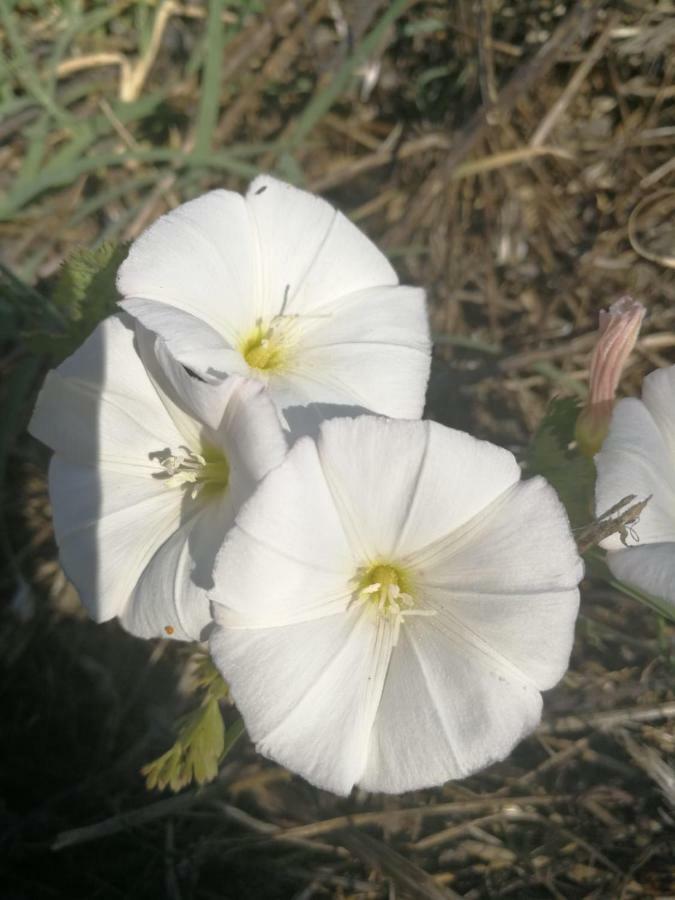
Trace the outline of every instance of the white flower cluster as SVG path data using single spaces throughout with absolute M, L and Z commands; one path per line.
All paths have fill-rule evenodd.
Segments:
M 400 792 L 461 777 L 505 756 L 541 719 L 541 694 L 565 673 L 572 645 L 582 567 L 562 504 L 541 477 L 525 481 L 511 452 L 421 418 L 430 364 L 430 343 L 423 291 L 401 285 L 387 260 L 359 230 L 325 201 L 263 175 L 252 183 L 246 196 L 215 190 L 164 215 L 135 242 L 118 275 L 122 313 L 103 322 L 75 354 L 47 377 L 31 423 L 31 432 L 55 450 L 49 474 L 55 528 L 63 566 L 96 621 L 118 617 L 127 630 L 142 637 L 206 640 L 260 751 L 322 787 L 344 795 L 356 784 L 373 791 Z

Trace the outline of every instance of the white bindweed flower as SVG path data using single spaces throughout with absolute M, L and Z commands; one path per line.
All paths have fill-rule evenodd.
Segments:
M 625 546 L 617 533 L 601 543 L 608 551 L 608 566 L 616 577 L 670 603 L 675 605 L 675 366 L 653 371 L 643 380 L 642 399 L 628 398 L 620 400 L 615 408 L 608 433 L 601 451 L 595 459 L 597 468 L 596 501 L 596 515 L 602 515 L 628 495 L 635 495 L 638 500 L 650 498 L 638 521 L 629 527 L 623 538 L 629 546 Z
M 540 477 L 521 483 L 518 464 L 510 452 L 432 422 L 391 421 L 372 416 L 328 421 L 322 426 L 318 442 L 300 438 L 282 465 L 270 474 L 241 512 L 217 558 L 211 596 L 216 624 L 209 643 L 212 656 L 227 680 L 257 749 L 322 787 L 344 795 L 356 784 L 373 791 L 402 792 L 462 777 L 501 758 L 540 721 L 541 691 L 552 687 L 565 672 L 571 650 L 582 568 L 563 508 L 552 488 Z
M 63 566 L 93 618 L 102 622 L 118 616 L 126 629 L 141 637 L 169 636 L 180 639 L 200 639 L 211 620 L 208 597 L 214 557 L 241 504 L 253 493 L 258 480 L 283 459 L 287 447 L 273 406 L 259 383 L 235 377 L 213 387 L 197 380 L 171 359 L 161 341 L 139 326 L 135 329 L 116 316 L 100 324 L 82 347 L 46 378 L 30 426 L 31 433 L 55 451 L 50 466 L 49 484 L 56 537 Z
M 122 307 L 163 338 L 174 357 L 207 381 L 231 374 L 247 375 L 266 383 L 274 402 L 290 424 L 308 404 L 357 407 L 396 417 L 416 418 L 421 416 L 430 364 L 430 342 L 423 290 L 401 285 L 385 256 L 348 219 L 322 199 L 265 175 L 254 179 L 246 195 L 217 189 L 182 205 L 160 218 L 135 241 L 118 274 L 118 288 L 124 298 Z

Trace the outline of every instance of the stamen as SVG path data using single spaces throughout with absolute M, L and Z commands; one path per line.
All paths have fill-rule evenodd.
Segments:
M 417 608 L 415 600 L 410 591 L 401 589 L 408 587 L 408 580 L 405 573 L 393 566 L 380 564 L 372 567 L 363 573 L 358 580 L 357 590 L 352 600 L 353 605 L 370 607 L 379 619 L 389 620 L 393 628 L 393 647 L 398 643 L 401 627 L 409 616 L 432 616 L 436 614 L 435 610 Z
M 280 313 L 276 314 L 266 324 L 261 320 L 257 321 L 254 330 L 240 343 L 240 350 L 249 366 L 264 374 L 287 369 L 293 359 L 294 351 L 302 332 L 303 322 L 309 319 L 330 317 L 331 313 L 286 313 L 289 287 L 287 285 Z
M 168 450 L 154 456 L 165 471 L 158 474 L 167 488 L 176 488 L 191 484 L 190 495 L 194 500 L 204 488 L 226 489 L 229 478 L 229 465 L 224 455 L 217 451 L 206 452 L 207 456 L 198 453 L 185 446 L 181 445 L 174 451 Z

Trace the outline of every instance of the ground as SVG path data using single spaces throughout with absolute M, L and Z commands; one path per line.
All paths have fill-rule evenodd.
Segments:
M 52 331 L 54 286 L 62 260 L 77 247 L 132 239 L 165 210 L 215 185 L 241 190 L 258 171 L 270 171 L 326 195 L 387 251 L 403 280 L 427 288 L 436 347 L 427 415 L 508 447 L 525 460 L 529 441 L 553 396 L 584 396 L 599 310 L 627 292 L 645 302 L 649 313 L 620 390 L 635 395 L 646 371 L 675 362 L 675 167 L 674 8 L 667 2 L 578 3 L 531 0 L 347 2 L 338 0 L 38 2 L 15 0 L 0 6 L 0 262 L 0 365 L 3 597 L 0 625 L 0 836 L 3 897 L 19 900 L 50 898 L 364 898 L 410 897 L 625 898 L 674 896 L 674 629 L 652 612 L 595 577 L 585 579 L 572 667 L 560 685 L 546 695 L 543 726 L 505 761 L 463 782 L 396 798 L 359 794 L 337 800 L 257 756 L 245 738 L 234 747 L 214 784 L 172 795 L 147 792 L 139 769 L 171 744 L 173 721 L 191 702 L 182 673 L 189 651 L 130 638 L 114 623 L 99 627 L 86 620 L 57 563 L 45 483 L 46 453 L 23 432 L 39 382 L 61 347 Z

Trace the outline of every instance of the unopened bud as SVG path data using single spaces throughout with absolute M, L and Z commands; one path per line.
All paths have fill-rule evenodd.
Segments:
M 598 339 L 591 358 L 589 399 L 578 418 L 575 429 L 575 435 L 580 451 L 591 458 L 600 450 L 608 430 L 619 381 L 626 362 L 635 345 L 646 310 L 643 304 L 628 296 L 624 296 L 611 305 L 608 311 L 600 311 Z

